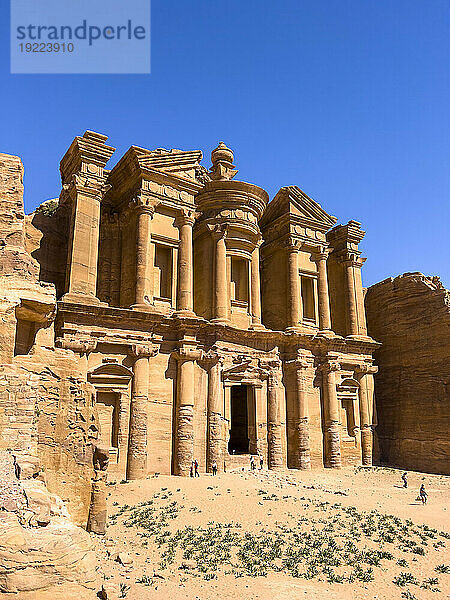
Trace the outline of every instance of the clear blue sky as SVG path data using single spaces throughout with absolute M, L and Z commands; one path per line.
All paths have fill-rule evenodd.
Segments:
M 44 200 L 60 195 L 59 160 L 74 137 L 89 129 L 108 134 L 110 144 L 117 147 L 115 162 L 130 145 L 203 150 L 205 166 L 209 166 L 209 153 L 221 139 L 234 149 L 239 178 L 261 185 L 273 196 L 282 185 L 296 184 L 344 223 L 351 218 L 362 222 L 367 234 L 361 248 L 368 259 L 363 270 L 365 286 L 406 271 L 420 270 L 426 274 L 438 274 L 449 287 L 450 109 L 450 4 L 449 0 L 300 0 L 263 1 L 159 0 L 152 1 L 152 73 L 148 75 L 9 75 L 9 2 L 0 0 L 1 39 L 0 151 L 22 156 L 26 171 L 26 208 L 29 212 Z

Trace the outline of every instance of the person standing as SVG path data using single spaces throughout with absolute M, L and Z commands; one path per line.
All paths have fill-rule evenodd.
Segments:
M 217 463 L 215 460 L 212 464 L 212 475 L 215 476 L 217 475 Z
M 402 478 L 403 482 L 403 487 L 406 488 L 408 487 L 407 477 L 407 473 L 405 472 L 404 472 L 401 478 Z
M 419 495 L 423 505 L 427 503 L 427 492 L 426 492 L 424 483 L 422 483 L 420 488 Z
M 253 455 L 251 455 L 250 460 L 250 464 L 251 470 L 254 470 L 255 468 L 255 461 Z
M 262 470 L 263 468 L 263 464 L 264 460 L 262 455 L 260 455 L 259 458 L 259 469 Z
M 194 475 L 195 477 L 199 477 L 198 466 L 198 462 L 196 458 L 194 461 Z

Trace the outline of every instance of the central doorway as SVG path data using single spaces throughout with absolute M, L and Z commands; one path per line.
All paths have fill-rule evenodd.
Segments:
M 248 385 L 233 385 L 231 388 L 231 425 L 229 442 L 228 447 L 229 454 L 248 454 L 250 450 L 250 440 L 249 425 L 252 420 L 251 401 L 252 395 Z

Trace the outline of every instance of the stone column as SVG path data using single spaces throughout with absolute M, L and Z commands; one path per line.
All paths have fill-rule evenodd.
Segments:
M 129 430 L 130 408 L 130 397 L 128 389 L 120 392 L 119 403 L 118 434 L 119 458 L 118 465 L 122 479 L 126 477 L 127 453 L 128 448 Z
M 327 262 L 328 252 L 324 251 L 321 251 L 312 256 L 317 265 L 318 273 L 318 297 L 319 319 L 319 327 L 321 331 L 327 332 L 331 331 L 331 322 L 330 307 L 328 283 L 327 266 Z
M 115 213 L 111 216 L 112 228 L 111 226 L 112 240 L 111 267 L 111 274 L 109 284 L 109 288 L 110 306 L 116 307 L 120 307 L 120 286 L 121 256 L 122 253 L 121 248 L 121 235 L 119 223 L 119 217 L 117 213 Z
M 299 469 L 306 470 L 311 469 L 310 445 L 309 422 L 309 411 L 307 394 L 306 375 L 306 370 L 311 364 L 305 360 L 298 359 L 291 362 L 295 375 L 295 387 L 296 399 L 295 408 L 297 448 L 297 454 L 295 463 Z
M 223 467 L 223 458 L 222 453 L 223 447 L 222 430 L 223 396 L 223 389 L 220 377 L 221 363 L 219 355 L 207 355 L 206 360 L 206 366 L 208 370 L 208 386 L 207 409 L 207 445 L 206 468 L 207 472 L 212 472 L 212 465 L 215 461 L 220 472 Z
M 133 368 L 132 393 L 130 411 L 129 438 L 128 445 L 127 468 L 127 480 L 144 479 L 147 474 L 147 449 L 148 401 L 149 369 L 149 357 L 157 355 L 158 349 L 153 345 L 134 345 L 133 352 L 136 358 Z
M 136 272 L 135 295 L 134 303 L 131 308 L 142 309 L 148 309 L 153 302 L 153 265 L 154 261 L 153 250 L 153 246 L 151 242 L 151 220 L 153 218 L 155 207 L 147 204 L 145 198 L 139 197 L 136 200 L 137 205 L 136 226 Z
M 367 365 L 363 365 L 355 370 L 360 384 L 359 397 L 360 424 L 361 434 L 362 465 L 368 466 L 372 466 L 373 432 L 371 405 L 373 408 L 373 373 L 377 372 L 377 367 Z
M 192 231 L 195 220 L 193 211 L 183 210 L 176 220 L 176 224 L 179 229 L 179 237 L 180 241 L 178 253 L 178 273 L 177 296 L 177 313 L 181 316 L 195 316 L 193 309 L 193 242 Z
M 194 416 L 195 394 L 195 360 L 201 359 L 201 352 L 191 347 L 182 347 L 173 355 L 178 362 L 177 377 L 177 394 L 176 417 L 175 447 L 174 466 L 174 475 L 189 476 L 190 469 L 194 456 Z
M 288 329 L 297 329 L 302 321 L 303 319 L 303 309 L 301 299 L 301 284 L 299 272 L 298 255 L 301 245 L 297 240 L 289 240 L 287 244 L 288 256 L 288 295 L 287 299 L 288 305 Z
M 357 309 L 355 289 L 354 273 L 353 269 L 354 265 L 354 261 L 351 259 L 347 259 L 343 261 L 345 281 L 346 298 L 347 306 L 347 331 L 348 335 L 358 335 L 358 324 Z
M 273 469 L 281 468 L 284 466 L 283 459 L 283 449 L 281 415 L 281 388 L 280 373 L 278 365 L 270 368 L 268 380 L 267 418 L 268 440 L 268 468 Z
M 106 489 L 107 471 L 109 460 L 109 449 L 98 445 L 93 445 L 93 467 L 94 471 L 91 486 L 91 499 L 88 518 L 87 531 L 102 535 L 106 533 L 107 508 L 106 497 Z
M 215 241 L 215 270 L 214 293 L 214 317 L 211 321 L 218 323 L 228 323 L 228 311 L 229 301 L 228 292 L 227 269 L 226 242 L 225 243 L 226 232 L 226 228 L 217 226 L 212 234 Z
M 251 265 L 251 314 L 252 318 L 251 329 L 265 329 L 261 322 L 261 298 L 260 275 L 260 254 L 259 250 L 261 243 L 259 240 L 252 254 Z
M 363 287 L 362 286 L 362 275 L 361 273 L 362 267 L 366 259 L 364 258 L 358 257 L 354 264 L 354 271 L 355 291 L 357 311 L 358 321 L 358 336 L 367 336 L 367 329 L 365 308 Z
M 339 362 L 334 361 L 330 361 L 323 364 L 321 368 L 322 372 L 322 383 L 324 422 L 325 431 L 324 434 L 325 447 L 324 466 L 331 468 L 341 468 L 340 423 L 340 415 L 336 387 L 335 374 L 340 368 Z
M 84 179 L 79 175 L 75 175 L 73 181 L 68 187 L 67 193 L 72 197 L 71 237 L 69 241 L 68 262 L 67 266 L 66 283 L 67 292 L 63 297 L 63 301 L 96 304 L 101 303 L 97 297 L 97 276 L 100 215 L 100 203 L 103 193 L 97 188 L 89 189 L 84 186 Z

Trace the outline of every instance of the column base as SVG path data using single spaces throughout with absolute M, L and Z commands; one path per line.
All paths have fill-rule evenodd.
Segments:
M 141 303 L 132 304 L 129 308 L 132 310 L 148 312 L 157 314 L 161 314 L 161 311 L 152 304 Z
M 261 323 L 255 322 L 257 323 L 252 323 L 249 328 L 249 330 L 260 331 L 265 331 L 266 329 L 266 327 Z
M 99 300 L 96 296 L 93 296 L 85 294 L 74 294 L 69 292 L 65 294 L 61 297 L 61 301 L 63 302 L 79 304 L 85 304 L 97 306 L 108 306 L 108 304 Z
M 319 330 L 319 331 L 316 335 L 316 337 L 321 337 L 329 339 L 336 337 L 336 333 L 329 329 L 325 329 L 323 330 Z
M 211 322 L 215 324 L 222 325 L 230 325 L 230 320 L 226 318 L 213 318 L 215 319 L 211 319 Z
M 353 334 L 351 335 L 347 335 L 346 338 L 347 339 L 358 341 L 367 342 L 371 342 L 375 341 L 371 337 L 366 335 L 361 335 Z
M 298 326 L 290 326 L 285 329 L 285 332 L 290 333 L 298 333 L 300 334 L 304 332 L 301 326 L 297 325 Z
M 198 318 L 198 317 L 193 311 L 186 309 L 182 309 L 174 312 L 172 316 L 178 318 Z

